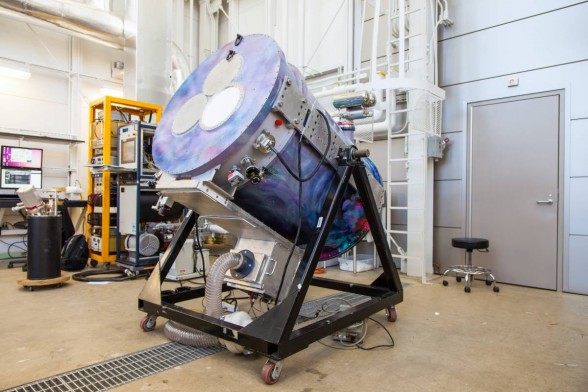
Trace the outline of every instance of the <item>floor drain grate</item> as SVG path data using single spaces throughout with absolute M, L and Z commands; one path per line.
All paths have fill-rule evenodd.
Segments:
M 198 348 L 184 345 L 174 342 L 170 342 L 141 351 L 43 379 L 3 391 L 6 392 L 35 392 L 54 391 L 94 392 L 105 391 L 172 368 L 226 350 L 221 346 Z M 321 317 L 324 304 L 332 301 L 336 303 L 348 303 L 354 306 L 367 301 L 371 297 L 350 293 L 341 293 L 306 302 L 302 306 L 298 322 L 300 322 L 317 317 L 317 311 Z
M 4 392 L 62 391 L 91 392 L 105 391 L 192 361 L 223 351 L 224 347 L 218 346 L 199 348 L 183 345 L 175 342 L 171 342 L 141 351 L 61 374 L 16 387 Z

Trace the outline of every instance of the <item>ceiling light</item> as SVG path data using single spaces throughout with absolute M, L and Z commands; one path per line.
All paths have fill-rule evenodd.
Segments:
M 0 76 L 4 77 L 8 77 L 26 80 L 30 78 L 31 74 L 29 70 L 23 66 L 23 67 L 0 65 Z

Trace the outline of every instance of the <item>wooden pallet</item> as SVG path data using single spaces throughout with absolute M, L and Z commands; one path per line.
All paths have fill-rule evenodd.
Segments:
M 70 279 L 70 275 L 61 275 L 60 277 L 49 279 L 43 279 L 33 280 L 24 278 L 17 281 L 18 284 L 23 286 L 29 291 L 34 291 L 34 287 L 56 285 L 57 287 L 61 287 L 63 283 Z

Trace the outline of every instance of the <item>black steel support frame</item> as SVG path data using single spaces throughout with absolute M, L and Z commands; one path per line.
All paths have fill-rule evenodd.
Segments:
M 307 347 L 314 342 L 384 309 L 389 309 L 403 300 L 403 289 L 390 250 L 364 166 L 359 159 L 350 159 L 340 164 L 340 181 L 335 191 L 327 197 L 322 211 L 323 225 L 316 229 L 316 236 L 307 246 L 288 293 L 280 303 L 244 327 L 223 321 L 176 305 L 178 302 L 204 297 L 204 286 L 183 289 L 173 292 L 165 291 L 160 293 L 160 302 L 139 298 L 139 309 L 154 317 L 161 316 L 226 340 L 234 342 L 274 360 L 281 360 Z M 358 284 L 322 278 L 312 277 L 322 250 L 340 206 L 347 186 L 353 177 L 359 195 L 361 199 L 383 269 L 383 273 L 369 285 Z M 370 300 L 294 330 L 299 313 L 310 285 L 368 296 Z M 197 215 L 190 210 L 161 260 L 160 264 L 159 285 L 163 282 L 182 246 L 195 224 Z M 224 285 L 223 292 L 232 289 Z M 238 331 L 235 337 L 231 331 Z

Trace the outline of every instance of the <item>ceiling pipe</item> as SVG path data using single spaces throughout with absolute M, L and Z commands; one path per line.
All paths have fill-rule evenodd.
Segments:
M 67 30 L 77 36 L 112 47 L 119 49 L 124 49 L 124 25 L 123 20 L 109 12 L 75 2 L 64 0 L 0 0 L 0 14 L 21 21 L 43 26 L 49 25 Z

